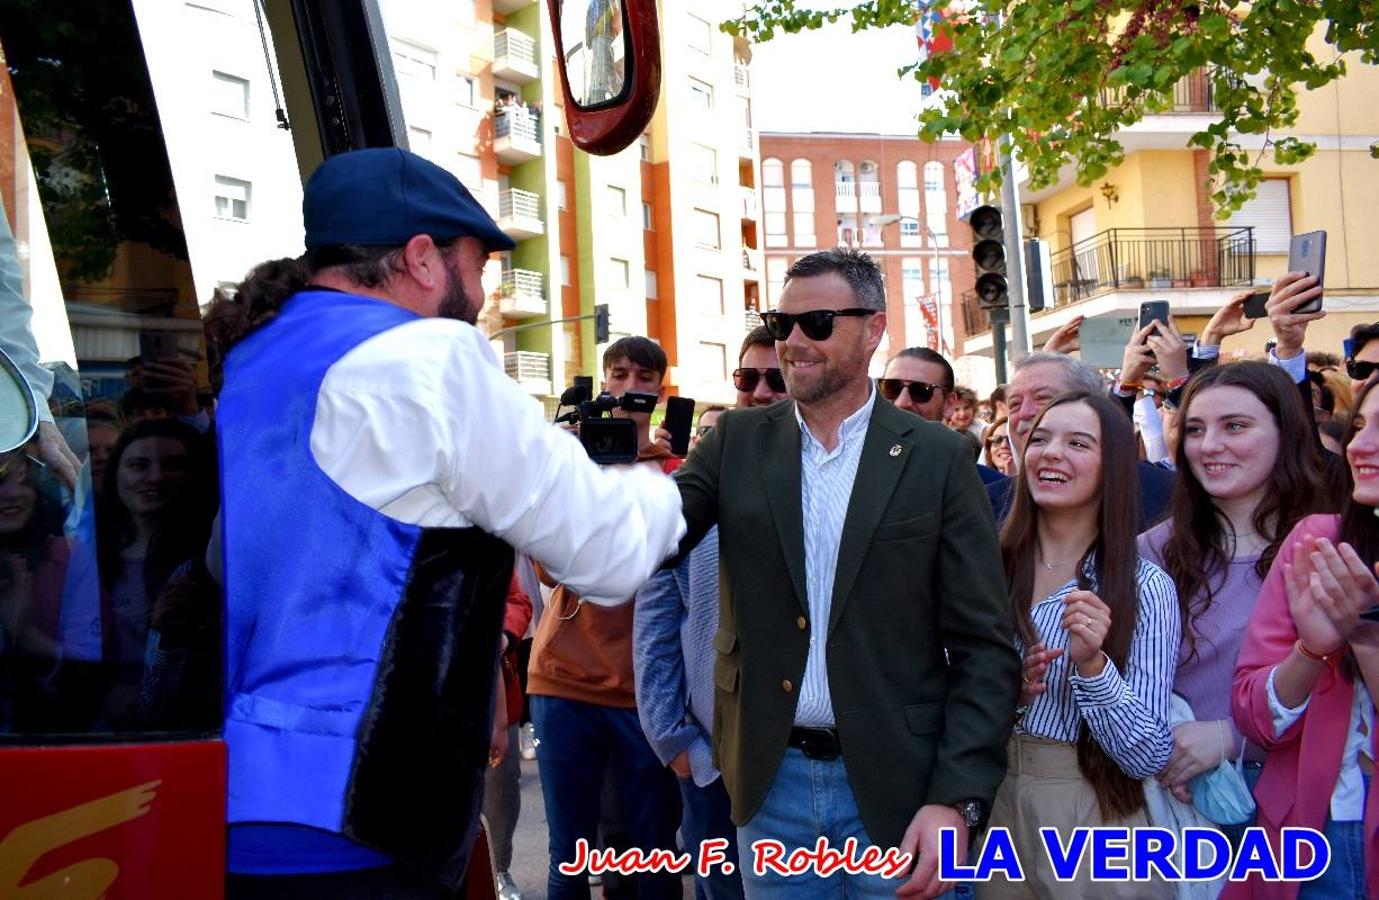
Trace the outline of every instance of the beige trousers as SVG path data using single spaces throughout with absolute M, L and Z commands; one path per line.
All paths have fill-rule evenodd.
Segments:
M 989 825 L 1008 828 L 1025 876 L 1025 882 L 1013 882 L 998 873 L 988 882 L 976 882 L 976 894 L 979 900 L 1075 900 L 1158 900 L 1173 897 L 1173 886 L 1160 880 L 1145 882 L 1092 882 L 1090 875 L 1090 844 L 1073 881 L 1058 882 L 1038 829 L 1042 827 L 1056 827 L 1066 847 L 1073 827 L 1110 825 L 1132 828 L 1150 825 L 1143 811 L 1120 821 L 1103 822 L 1094 791 L 1078 770 L 1075 745 L 1014 734 L 1008 746 L 1008 771 L 995 799 Z

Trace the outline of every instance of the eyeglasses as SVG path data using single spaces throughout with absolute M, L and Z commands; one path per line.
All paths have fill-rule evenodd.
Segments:
M 838 316 L 853 317 L 865 317 L 880 311 L 858 307 L 838 310 L 816 310 L 795 314 L 772 311 L 761 313 L 763 323 L 770 334 L 775 340 L 782 341 L 787 340 L 797 323 L 806 337 L 815 341 L 827 340 L 833 332 L 834 321 Z
M 895 402 L 904 390 L 908 389 L 911 401 L 915 403 L 926 403 L 932 399 L 936 391 L 944 390 L 941 386 L 923 382 L 889 378 L 878 379 L 878 387 L 883 397 L 890 402 Z
M 1346 371 L 1350 378 L 1355 381 L 1366 381 L 1377 370 L 1379 370 L 1379 363 L 1367 361 L 1363 361 L 1351 359 L 1346 361 Z
M 711 424 L 707 425 L 701 425 L 696 428 L 696 436 L 701 439 L 709 433 L 713 429 L 714 425 Z
M 734 385 L 737 390 L 744 393 L 751 393 L 756 389 L 762 377 L 765 377 L 768 386 L 774 393 L 786 393 L 786 386 L 781 368 L 737 368 L 732 374 Z
M 1003 433 L 988 436 L 985 442 L 988 448 L 1004 443 L 1008 440 L 1008 434 Z

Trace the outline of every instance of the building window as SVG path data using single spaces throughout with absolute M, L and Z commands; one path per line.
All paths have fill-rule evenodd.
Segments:
M 462 105 L 471 108 L 478 108 L 478 96 L 477 81 L 472 75 L 464 74 L 458 74 L 457 79 L 459 98 L 458 102 Z
M 1229 218 L 1230 228 L 1252 227 L 1256 252 L 1265 254 L 1288 253 L 1293 229 L 1288 178 L 1266 178 L 1259 182 L 1256 195 Z
M 649 162 L 651 158 L 650 149 L 650 139 L 648 135 L 644 134 L 638 140 L 639 149 L 640 161 Z
M 898 213 L 903 217 L 900 223 L 900 242 L 902 247 L 917 247 L 922 245 L 919 237 L 921 228 L 919 220 L 922 212 L 918 178 L 918 165 L 912 161 L 902 161 L 897 164 L 896 172 L 898 195 Z
M 718 156 L 715 148 L 696 143 L 691 145 L 691 151 L 692 177 L 699 182 L 709 184 L 718 184 Z
M 715 381 L 726 382 L 728 377 L 727 360 L 727 346 L 721 343 L 700 342 L 700 354 L 704 381 Z
M 223 176 L 215 176 L 215 214 L 219 218 L 243 222 L 249 221 L 251 186 L 250 182 Z
M 410 77 L 420 80 L 435 82 L 438 56 L 435 51 L 410 42 L 394 39 L 392 45 L 395 72 L 400 77 Z
M 920 305 L 925 292 L 923 263 L 919 258 L 907 257 L 902 259 L 901 267 L 902 277 L 902 293 L 905 343 L 907 347 L 929 346 L 927 327 L 924 321 Z
M 787 214 L 783 211 L 775 212 L 769 211 L 764 214 L 764 221 L 766 232 L 766 247 L 782 247 L 788 245 L 787 224 Z
M 219 115 L 242 120 L 249 120 L 249 80 L 219 71 L 212 71 L 213 83 L 212 112 Z
M 693 78 L 689 78 L 689 85 L 691 105 L 696 111 L 705 112 L 711 112 L 714 107 L 714 92 L 712 84 Z
M 568 188 L 567 183 L 563 180 L 557 180 L 557 199 L 558 209 L 563 211 L 568 209 Z
M 561 254 L 560 259 L 560 265 L 561 285 L 564 287 L 572 287 L 570 257 Z
M 414 126 L 408 126 L 408 132 L 410 148 L 413 152 L 424 156 L 429 155 L 432 143 L 432 131 Z
M 653 300 L 657 299 L 658 295 L 657 291 L 658 287 L 656 271 L 647 270 L 645 273 L 646 297 Z
M 687 26 L 688 30 L 687 41 L 689 48 L 706 55 L 711 52 L 712 28 L 709 22 L 693 14 L 687 14 Z
M 947 246 L 947 237 L 948 202 L 944 180 L 944 165 L 934 160 L 925 164 L 924 170 L 925 204 L 925 221 L 939 246 Z
M 617 218 L 625 218 L 627 214 L 626 191 L 624 188 L 610 184 L 607 189 L 610 211 L 610 215 Z
M 716 213 L 696 208 L 693 212 L 693 233 L 696 244 L 700 249 L 719 250 L 721 246 L 720 218 Z
M 721 316 L 725 313 L 724 294 L 724 283 L 722 279 L 698 274 L 697 279 L 700 309 L 703 314 Z
M 455 174 L 464 185 L 474 193 L 478 193 L 482 184 L 482 164 L 480 158 L 477 156 L 460 152 L 457 157 Z
M 801 211 L 797 206 L 793 216 L 794 235 L 792 240 L 796 246 L 814 248 L 817 244 L 817 239 L 815 231 L 815 219 L 813 211 Z
M 779 303 L 780 295 L 783 289 L 786 275 L 790 262 L 784 257 L 768 257 L 765 262 L 768 293 L 767 299 L 768 307 L 773 308 Z
M 648 231 L 653 230 L 653 209 L 652 204 L 643 201 L 642 206 L 642 213 L 644 230 Z
M 630 265 L 629 261 L 616 258 L 611 258 L 613 285 L 625 291 L 630 289 Z

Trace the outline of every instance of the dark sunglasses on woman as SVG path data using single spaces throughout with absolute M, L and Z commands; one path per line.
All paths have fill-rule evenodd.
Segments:
M 734 386 L 737 390 L 746 393 L 750 393 L 754 391 L 764 375 L 769 388 L 775 393 L 783 393 L 787 390 L 781 368 L 772 368 L 737 368 L 732 374 Z
M 882 396 L 892 403 L 896 401 L 904 390 L 908 389 L 910 400 L 916 404 L 929 402 L 937 391 L 944 389 L 940 386 L 923 382 L 889 378 L 881 378 L 877 383 Z
M 823 341 L 828 339 L 832 334 L 836 317 L 860 317 L 872 315 L 880 311 L 864 308 L 849 308 L 837 310 L 816 310 L 795 314 L 772 311 L 761 313 L 763 323 L 774 340 L 782 341 L 787 340 L 797 323 L 806 338 L 815 341 Z

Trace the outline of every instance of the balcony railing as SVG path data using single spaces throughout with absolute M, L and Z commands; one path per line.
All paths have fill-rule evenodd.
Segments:
M 741 217 L 746 220 L 755 220 L 759 218 L 758 210 L 759 208 L 757 194 L 754 188 L 741 185 L 740 192 L 742 208 L 742 213 Z
M 508 28 L 494 32 L 494 75 L 522 83 L 533 80 L 539 76 L 540 72 L 536 40 L 523 32 Z
M 499 199 L 499 218 L 525 218 L 540 219 L 540 196 L 534 193 L 514 188 L 500 192 Z
M 1255 251 L 1252 227 L 1190 227 L 1180 228 L 1110 229 L 1055 253 L 1052 258 L 1055 305 L 1064 306 L 1111 290 L 1249 286 L 1255 277 Z
M 506 374 L 517 382 L 530 393 L 543 395 L 551 393 L 551 363 L 549 354 L 527 351 L 517 351 L 504 354 L 504 367 Z
M 750 88 L 750 77 L 748 67 L 739 63 L 734 65 L 734 81 L 736 89 L 741 93 L 747 93 Z
M 544 287 L 544 278 L 541 272 L 519 269 L 511 269 L 503 273 L 499 291 L 500 302 L 499 307 L 502 313 L 513 318 L 522 318 L 545 315 L 548 311 Z
M 761 326 L 763 322 L 760 312 L 754 309 L 749 308 L 744 311 L 744 322 L 745 328 L 749 331 Z
M 1195 70 L 1174 85 L 1171 107 L 1160 114 L 1219 113 L 1219 108 L 1215 102 L 1210 75 L 1207 69 L 1203 67 Z M 1120 105 L 1124 100 L 1126 88 L 1116 88 L 1100 91 L 1100 101 L 1102 105 L 1108 107 Z
M 495 137 L 507 136 L 540 143 L 540 120 L 539 115 L 528 112 L 524 109 L 518 107 L 506 108 L 500 107 L 495 119 L 494 130 Z

